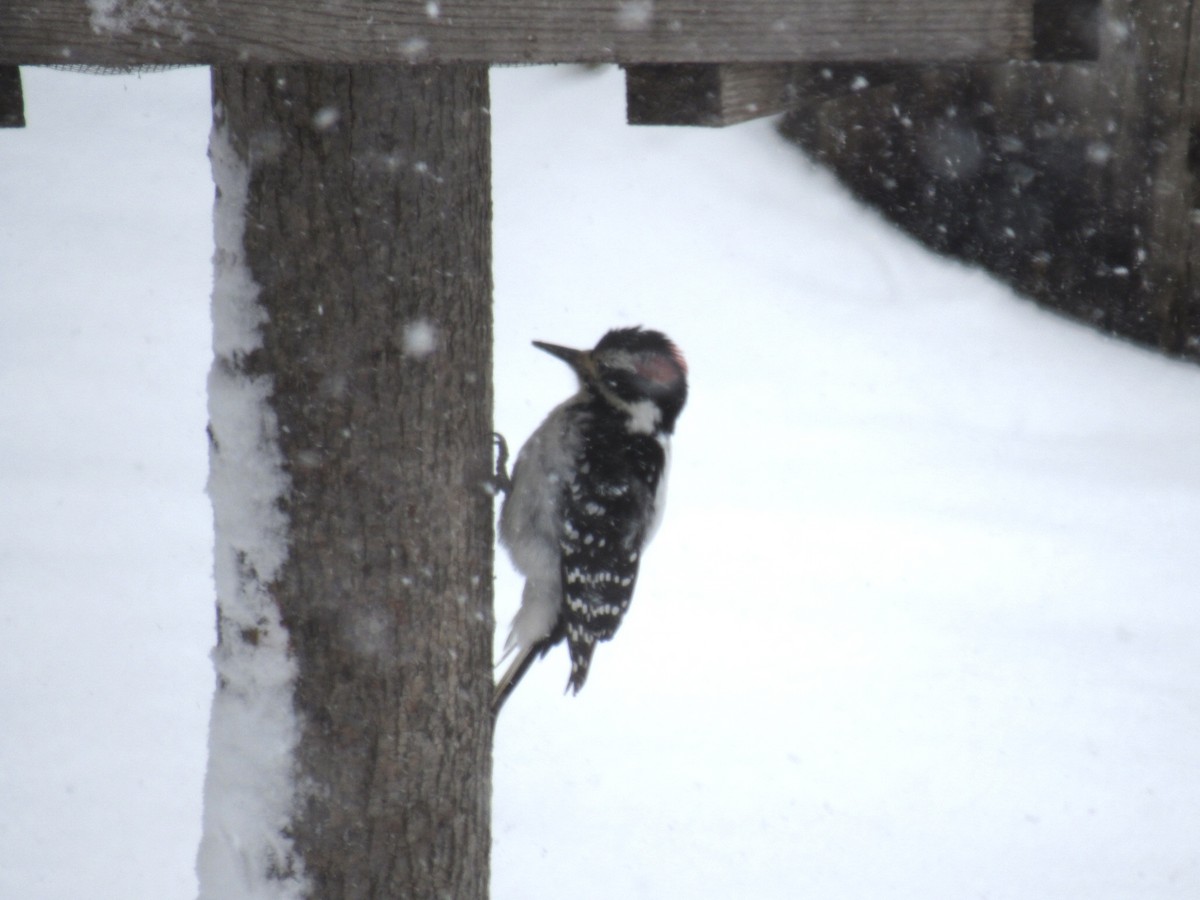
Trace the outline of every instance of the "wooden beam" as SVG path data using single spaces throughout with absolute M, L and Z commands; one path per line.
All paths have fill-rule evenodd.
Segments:
M 905 64 L 874 63 L 812 64 L 729 64 L 636 65 L 626 67 L 627 120 L 630 125 L 680 125 L 721 127 L 759 117 L 777 114 L 807 103 L 820 102 L 888 83 L 897 71 L 909 69 Z
M 630 65 L 626 70 L 627 122 L 632 125 L 684 125 L 720 127 L 779 112 L 790 107 L 794 99 L 791 93 L 791 65 L 724 64 Z
M 25 125 L 23 97 L 19 68 L 16 66 L 0 65 L 0 127 L 21 127 Z
M 1000 61 L 1033 57 L 1034 0 L 714 0 L 705 4 L 690 0 L 285 0 L 172 0 L 166 3 L 125 0 L 5 0 L 0 5 L 0 64 L 86 64 L 115 66 L 137 64 L 363 63 L 670 62 Z
M 819 103 L 886 84 L 921 65 L 929 66 L 931 62 L 869 61 L 865 59 L 853 62 L 785 63 L 727 63 L 643 64 L 626 66 L 627 120 L 632 125 L 685 125 L 719 127 L 787 111 L 803 104 Z M 1076 62 L 1097 60 L 1099 54 L 1100 0 L 1033 0 L 1033 56 L 1036 61 Z M 965 65 L 939 59 L 941 65 Z
M 1163 22 L 1153 22 L 1153 76 L 1147 87 L 1148 100 L 1154 110 L 1156 162 L 1145 200 L 1149 206 L 1147 233 L 1147 292 L 1152 313 L 1148 318 L 1159 326 L 1159 345 L 1167 350 L 1200 362 L 1200 36 L 1200 6 L 1193 4 L 1182 14 L 1184 27 L 1170 28 Z
M 1100 22 L 1103 14 L 1101 0 L 1034 0 L 1033 8 L 1034 16 L 1033 34 L 1035 59 L 1047 62 L 1069 62 L 1083 59 L 1093 60 L 1098 58 L 1100 46 Z

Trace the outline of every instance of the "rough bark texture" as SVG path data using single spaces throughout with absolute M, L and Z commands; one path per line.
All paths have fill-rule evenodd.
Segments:
M 295 701 L 303 730 L 296 760 L 301 791 L 290 831 L 316 898 L 486 897 L 490 836 L 492 503 L 482 485 L 490 470 L 491 380 L 490 135 L 485 67 L 220 67 L 213 72 L 215 114 L 251 171 L 245 238 L 247 260 L 269 318 L 248 369 L 274 379 L 273 404 L 289 476 L 290 557 L 273 588 L 299 667 Z

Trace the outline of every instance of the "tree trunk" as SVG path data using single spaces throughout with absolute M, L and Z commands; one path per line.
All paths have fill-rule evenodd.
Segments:
M 265 876 L 316 898 L 484 898 L 487 894 L 490 814 L 492 585 L 492 503 L 484 485 L 491 468 L 491 348 L 490 155 L 486 67 L 293 66 L 216 68 L 213 72 L 215 130 L 248 172 L 242 243 L 245 267 L 257 288 L 260 344 L 217 363 L 267 386 L 286 486 L 278 503 L 286 517 L 286 559 L 264 589 L 277 608 L 294 668 L 294 795 L 280 833 L 290 856 L 267 860 Z M 221 692 L 255 690 L 254 684 L 236 685 L 237 667 L 221 665 L 222 654 L 256 652 L 264 635 L 225 609 L 221 598 L 218 668 Z M 235 541 L 231 551 L 244 578 L 255 576 Z M 214 427 L 214 457 L 222 453 L 222 434 Z M 214 495 L 214 507 L 239 501 Z M 222 252 L 218 215 L 218 271 Z

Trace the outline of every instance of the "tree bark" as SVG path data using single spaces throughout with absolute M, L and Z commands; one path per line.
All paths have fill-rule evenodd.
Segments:
M 490 843 L 492 504 L 484 485 L 491 469 L 491 356 L 490 135 L 486 67 L 293 66 L 216 68 L 213 72 L 214 119 L 249 172 L 244 235 L 244 258 L 266 317 L 260 347 L 236 361 L 249 377 L 269 379 L 284 469 L 291 483 L 281 502 L 287 518 L 288 557 L 270 586 L 296 666 L 294 706 L 299 728 L 292 820 L 284 827 L 313 898 L 486 897 Z M 257 640 L 243 627 L 221 629 L 220 642 Z

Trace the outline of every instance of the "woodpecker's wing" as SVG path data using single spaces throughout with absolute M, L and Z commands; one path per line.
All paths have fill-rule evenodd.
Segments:
M 585 681 L 596 642 L 613 637 L 631 601 L 654 504 L 664 452 L 660 444 L 650 437 L 634 441 L 615 454 L 590 453 L 591 464 L 580 466 L 575 478 L 564 490 L 563 532 L 561 537 L 563 602 L 562 621 L 570 652 L 572 667 L 568 688 L 577 693 Z

